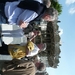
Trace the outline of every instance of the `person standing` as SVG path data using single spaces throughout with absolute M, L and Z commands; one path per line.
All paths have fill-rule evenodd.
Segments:
M 41 61 L 37 62 L 35 61 L 34 63 L 32 60 L 28 60 L 20 59 L 22 60 L 16 59 L 12 59 L 14 60 L 7 61 L 6 60 L 2 66 L 2 75 L 35 75 L 36 73 L 45 71 L 46 67 L 46 65 L 42 62 Z
M 22 28 L 26 28 L 31 21 L 32 21 L 39 16 L 42 16 L 43 19 L 47 21 L 51 21 L 55 20 L 53 19 L 49 16 L 53 16 L 56 14 L 51 15 L 53 14 L 50 14 L 50 10 L 49 12 L 50 8 L 47 8 L 46 5 L 44 5 L 42 0 L 23 0 L 25 1 L 20 1 L 6 2 L 3 7 L 2 5 L 4 4 L 0 4 L 3 8 L 4 11 L 3 11 L 6 18 L 7 18 L 7 22 L 10 24 L 14 24 L 18 25 Z M 52 13 L 55 11 L 51 12 Z
M 13 59 L 13 60 L 5 62 L 4 63 L 2 67 L 2 75 L 35 75 L 36 71 L 35 64 L 31 61 L 27 60 L 23 60 Z

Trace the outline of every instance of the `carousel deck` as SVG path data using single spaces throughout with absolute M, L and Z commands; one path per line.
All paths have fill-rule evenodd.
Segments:
M 22 36 L 24 37 L 4 37 L 0 38 L 0 46 L 2 46 L 1 42 L 2 40 L 5 44 L 9 45 L 7 44 L 14 44 L 27 43 L 27 39 L 26 36 Z M 0 28 L 1 32 L 3 30 L 15 30 L 20 28 L 16 25 L 14 25 L 2 24 L 1 26 L 0 24 Z
M 6 37 L 0 38 L 0 47 L 2 47 L 2 40 L 5 44 L 9 45 L 7 44 L 14 44 L 27 43 L 27 39 L 25 35 L 24 37 L 16 38 L 10 37 Z M 0 31 L 3 30 L 9 29 L 12 30 L 20 28 L 14 25 L 3 24 L 1 25 L 0 26 Z M 0 55 L 0 61 L 5 60 L 11 60 L 11 59 L 10 55 Z

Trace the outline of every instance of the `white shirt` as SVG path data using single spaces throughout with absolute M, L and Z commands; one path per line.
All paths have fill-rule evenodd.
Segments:
M 35 54 L 38 54 L 39 49 L 40 50 L 34 43 L 34 50 L 32 50 L 32 51 L 28 53 L 29 54 L 25 56 L 30 57 L 37 55 Z
M 5 14 L 8 19 L 9 24 L 15 24 L 19 25 L 19 21 L 21 20 L 28 23 L 32 20 L 36 18 L 38 15 L 36 12 L 29 10 L 26 9 L 26 10 L 19 8 L 16 6 L 18 5 L 20 1 L 16 1 L 12 2 L 6 2 L 5 9 Z M 42 3 L 42 0 L 34 0 L 39 2 Z

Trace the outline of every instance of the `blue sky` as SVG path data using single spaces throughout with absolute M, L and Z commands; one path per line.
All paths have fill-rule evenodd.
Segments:
M 58 68 L 54 69 L 55 68 L 47 68 L 47 73 L 48 71 L 49 75 L 74 75 L 75 73 L 75 0 L 58 0 L 61 5 L 62 3 L 63 9 L 62 13 L 59 17 L 59 20 L 62 22 L 58 24 L 61 29 L 62 29 L 62 33 L 63 33 L 61 36 L 62 46 L 60 47 L 61 49 L 60 57 L 61 55 L 60 62 Z

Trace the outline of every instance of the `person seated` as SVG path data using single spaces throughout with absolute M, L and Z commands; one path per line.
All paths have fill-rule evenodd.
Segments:
M 27 57 L 32 57 L 36 55 L 40 52 L 45 50 L 46 48 L 46 44 L 39 44 L 37 45 L 30 41 L 25 45 L 26 44 L 16 45 L 5 45 L 4 42 L 2 47 L 0 47 L 0 54 L 3 55 L 11 55 L 12 59 L 15 58 L 16 59 L 20 59 L 26 56 Z
M 25 34 L 26 37 L 31 41 L 36 37 L 41 35 L 41 31 L 37 30 L 33 30 L 35 31 L 29 32 L 29 34 Z
M 32 51 L 28 53 L 29 54 L 25 56 L 30 57 L 32 57 L 45 50 L 46 50 L 46 44 L 44 43 L 40 43 L 42 44 L 36 44 L 38 45 L 34 44 L 34 50 L 32 50 Z

